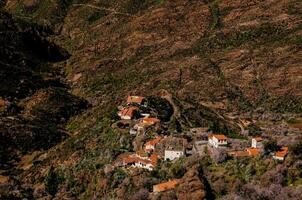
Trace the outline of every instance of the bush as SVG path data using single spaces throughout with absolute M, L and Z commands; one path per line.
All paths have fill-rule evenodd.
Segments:
M 266 141 L 263 143 L 265 151 L 270 152 L 274 152 L 280 150 L 280 148 L 277 144 L 277 141 L 275 140 L 268 140 L 270 141 Z
M 291 154 L 295 157 L 298 158 L 302 158 L 302 142 L 300 142 L 296 144 L 291 146 L 290 149 Z
M 59 185 L 59 184 L 63 182 L 63 178 L 56 173 L 53 167 L 51 167 L 44 181 L 45 183 L 45 188 L 46 192 L 50 193 L 49 194 L 53 196 L 57 193 Z

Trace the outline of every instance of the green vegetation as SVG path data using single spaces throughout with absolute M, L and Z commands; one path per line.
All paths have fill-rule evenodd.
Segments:
M 53 196 L 57 193 L 59 184 L 62 183 L 63 179 L 61 176 L 56 173 L 53 167 L 51 167 L 46 177 L 44 183 L 45 181 L 45 188 L 48 193 Z
M 295 158 L 300 158 L 298 159 L 302 158 L 302 142 L 300 142 L 296 144 L 291 146 L 290 149 L 290 151 Z
M 265 151 L 270 152 L 275 152 L 279 150 L 280 150 L 280 148 L 277 144 L 277 141 L 272 139 L 273 140 L 264 141 L 263 143 Z
M 211 29 L 217 29 L 222 27 L 221 16 L 221 15 L 218 4 L 215 2 L 211 3 L 210 2 L 209 7 L 211 15 L 211 19 L 210 26 Z

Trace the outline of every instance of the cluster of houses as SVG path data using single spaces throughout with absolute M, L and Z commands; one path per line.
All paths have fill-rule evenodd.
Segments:
M 245 157 L 260 156 L 264 151 L 263 142 L 263 138 L 258 136 L 259 137 L 253 137 L 251 141 L 251 147 L 246 148 L 245 150 L 233 151 L 229 151 L 227 155 L 238 158 L 241 157 Z M 228 139 L 225 135 L 219 134 L 210 134 L 208 138 L 208 144 L 213 147 L 216 148 L 224 147 L 228 145 Z M 288 147 L 282 147 L 280 151 L 273 153 L 273 159 L 281 161 L 285 161 L 284 160 L 288 153 Z
M 140 168 L 150 170 L 154 170 L 158 164 L 158 160 L 162 159 L 166 161 L 172 161 L 179 158 L 196 153 L 202 155 L 208 147 L 209 148 L 218 150 L 225 149 L 228 155 L 235 158 L 260 156 L 264 151 L 263 143 L 264 139 L 261 137 L 254 137 L 251 141 L 251 146 L 246 148 L 243 150 L 235 150 L 231 148 L 230 140 L 226 135 L 207 133 L 201 138 L 197 139 L 193 139 L 191 151 L 188 144 L 184 142 L 172 142 L 168 145 L 162 145 L 166 141 L 174 138 L 171 136 L 163 136 L 158 133 L 161 128 L 161 121 L 156 116 L 156 114 L 151 114 L 146 111 L 148 107 L 148 102 L 144 97 L 138 96 L 128 96 L 126 104 L 119 107 L 118 115 L 121 120 L 117 123 L 124 124 L 130 134 L 138 136 L 147 134 L 151 132 L 152 137 L 143 144 L 141 149 L 136 152 L 127 152 L 119 155 L 115 163 L 115 167 Z M 167 182 L 158 184 L 153 186 L 153 192 L 160 192 L 175 188 L 178 184 L 180 180 L 176 179 Z M 282 147 L 281 150 L 273 154 L 273 159 L 283 161 L 288 153 L 288 147 Z M 181 141 L 186 141 L 183 137 Z
M 156 147 L 164 139 L 168 140 L 167 136 L 162 136 L 156 133 L 161 127 L 161 121 L 155 116 L 151 117 L 151 113 L 144 113 L 144 109 L 148 107 L 147 101 L 144 97 L 138 96 L 128 96 L 126 104 L 119 107 L 118 115 L 121 120 L 117 123 L 128 124 L 128 126 L 123 126 L 129 128 L 129 134 L 138 136 L 145 135 L 151 131 L 156 136 L 146 141 L 143 146 L 142 151 L 132 152 L 133 153 L 128 152 L 120 155 L 117 160 L 115 165 L 122 167 L 142 168 L 152 171 L 157 165 L 158 159 L 173 160 L 181 157 L 185 155 L 185 149 L 184 145 L 176 145 L 176 144 L 168 146 L 164 151 L 164 155 L 160 155 L 155 153 Z

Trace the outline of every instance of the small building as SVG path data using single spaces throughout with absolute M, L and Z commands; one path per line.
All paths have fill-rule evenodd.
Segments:
M 144 97 L 140 96 L 128 96 L 127 98 L 127 102 L 128 106 L 130 104 L 145 105 L 146 105 L 146 99 Z
M 138 114 L 139 108 L 137 107 L 132 106 L 132 107 L 122 109 L 119 113 L 118 111 L 118 115 L 121 119 L 126 120 L 130 120 L 134 118 L 136 114 L 137 112 Z
M 143 118 L 142 123 L 150 125 L 154 125 L 160 123 L 160 120 L 156 118 Z
M 262 148 L 263 147 L 262 140 L 263 142 L 263 138 L 261 137 L 254 137 L 253 139 L 252 137 L 252 142 L 251 147 L 256 148 Z
M 225 135 L 221 134 L 211 134 L 210 136 L 209 134 L 208 141 L 209 145 L 214 147 L 217 148 L 221 146 L 226 146 L 228 144 L 227 141 L 228 138 Z
M 138 123 L 133 126 L 134 127 L 130 129 L 130 134 L 135 134 L 133 135 L 140 134 L 145 134 L 150 127 L 150 125 L 139 122 L 140 123 Z
M 261 154 L 261 150 L 259 148 L 255 148 L 251 147 L 253 148 L 247 148 L 247 153 L 248 151 L 249 156 L 259 156 Z
M 247 157 L 249 156 L 249 153 L 246 151 L 242 151 L 244 150 L 240 151 L 233 151 L 228 153 L 228 155 L 236 158 Z
M 155 154 L 153 154 L 149 157 L 142 157 L 137 154 L 133 153 L 134 154 L 127 154 L 123 155 L 120 157 L 121 161 L 122 162 L 118 163 L 118 166 L 122 166 L 127 167 L 125 166 L 132 167 L 143 168 L 148 170 L 151 171 L 157 166 L 158 156 Z
M 145 152 L 150 152 L 155 150 L 155 146 L 160 142 L 162 138 L 159 136 L 158 136 L 154 139 L 150 140 L 147 142 L 146 142 L 145 146 L 144 150 L 145 148 Z
M 184 156 L 185 155 L 185 151 L 183 147 L 178 148 L 174 148 L 170 147 L 171 148 L 166 149 L 164 153 L 164 160 L 171 160 L 171 161 L 179 158 Z
M 227 153 L 230 155 L 230 156 L 238 158 L 243 157 L 255 157 L 260 155 L 261 154 L 261 150 L 256 148 L 248 148 L 244 151 L 235 151 Z
M 180 180 L 178 179 L 173 179 L 175 180 L 170 180 L 170 181 L 158 184 L 153 186 L 153 191 L 154 193 L 167 191 L 168 190 L 174 189 L 180 182 Z
M 288 147 L 282 147 L 280 151 L 278 151 L 273 155 L 273 159 L 281 161 L 284 161 L 286 156 L 287 156 L 288 152 Z

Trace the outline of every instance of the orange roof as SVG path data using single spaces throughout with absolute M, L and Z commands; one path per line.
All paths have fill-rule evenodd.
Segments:
M 153 154 L 150 156 L 151 164 L 154 166 L 158 165 L 157 164 L 158 159 L 158 155 L 157 154 Z
M 247 152 L 248 152 L 250 156 L 256 156 L 260 155 L 260 149 L 256 148 L 247 148 Z
M 252 138 L 254 139 L 258 142 L 262 141 L 263 139 L 263 138 L 259 136 L 259 137 Z
M 125 116 L 133 117 L 134 112 L 135 110 L 139 110 L 139 108 L 137 107 L 130 107 L 125 109 L 124 109 L 120 111 L 120 115 Z
M 159 123 L 161 121 L 159 119 L 155 118 L 144 118 L 143 121 L 143 123 L 148 124 L 152 124 L 152 125 L 156 123 Z
M 288 147 L 282 147 L 280 151 L 276 152 L 275 155 L 277 157 L 285 157 L 287 155 L 288 151 Z
M 246 151 L 236 151 L 228 153 L 232 156 L 237 157 L 245 157 L 249 156 L 249 153 Z
M 159 136 L 155 137 L 157 138 L 151 140 L 145 143 L 147 144 L 144 145 L 148 146 L 147 145 L 155 146 L 162 138 Z
M 228 139 L 225 135 L 221 134 L 213 134 L 208 137 L 214 137 L 218 139 L 219 140 L 227 140 Z
M 155 166 L 157 165 L 158 155 L 154 154 L 153 154 L 149 157 L 151 158 L 145 159 L 139 157 L 135 154 L 123 154 L 125 155 L 120 155 L 121 160 L 122 158 L 123 163 L 128 164 L 132 164 L 137 163 L 139 162 L 148 165 L 146 164 L 151 164 L 151 165 Z
M 153 191 L 156 192 L 162 192 L 168 190 L 173 189 L 179 184 L 180 180 L 179 179 L 176 179 L 166 182 L 158 184 L 153 186 Z
M 140 103 L 138 104 L 142 103 L 142 102 L 144 98 L 145 97 L 137 96 L 128 96 L 127 99 L 127 103 Z

